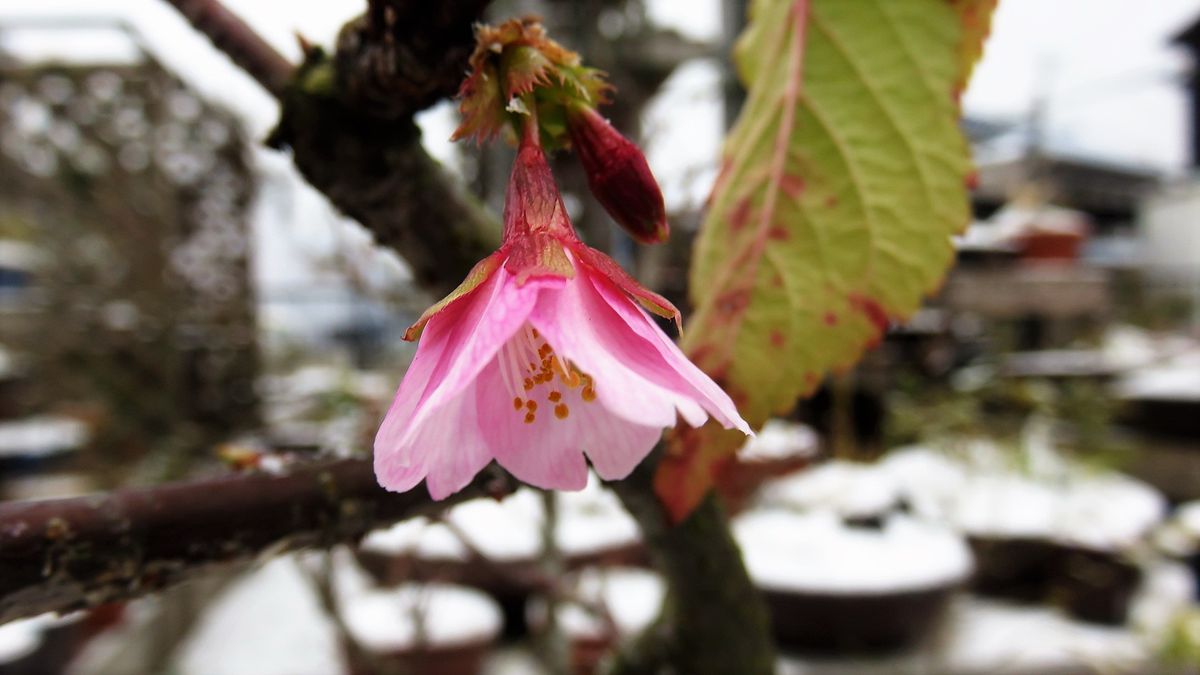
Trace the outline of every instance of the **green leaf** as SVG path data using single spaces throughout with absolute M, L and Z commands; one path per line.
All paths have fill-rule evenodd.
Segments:
M 749 423 L 759 427 L 771 414 L 787 410 L 830 371 L 851 366 L 868 346 L 877 344 L 890 319 L 908 317 L 939 284 L 955 255 L 950 238 L 969 222 L 966 182 L 970 169 L 968 147 L 958 125 L 957 91 L 965 73 L 963 40 L 970 39 L 958 11 L 946 0 L 755 0 L 749 25 L 737 44 L 735 58 L 748 92 L 744 107 L 724 146 L 722 167 L 693 256 L 690 285 L 694 313 L 681 342 L 691 357 L 726 388 Z M 710 464 L 737 444 L 735 438 L 708 435 L 700 448 L 679 448 L 673 457 L 702 456 Z M 677 468 L 689 481 L 712 471 Z M 679 482 L 663 478 L 660 487 Z

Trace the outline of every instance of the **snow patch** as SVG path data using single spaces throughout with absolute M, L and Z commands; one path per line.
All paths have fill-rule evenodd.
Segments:
M 574 580 L 572 587 L 577 600 L 562 603 L 556 609 L 556 618 L 563 631 L 571 637 L 603 638 L 609 635 L 608 625 L 595 610 L 600 609 L 608 614 L 619 636 L 635 635 L 651 624 L 659 614 L 665 594 L 665 586 L 660 576 L 650 571 L 636 568 L 590 568 L 581 572 Z M 531 618 L 535 621 L 545 616 L 545 604 L 531 605 Z
M 744 462 L 759 462 L 811 457 L 815 455 L 819 446 L 819 438 L 816 432 L 809 426 L 777 419 L 770 419 L 755 436 L 750 438 L 738 451 L 738 458 Z
M 404 522 L 387 529 L 371 532 L 362 542 L 362 550 L 389 555 L 414 555 L 435 559 L 468 560 L 469 549 L 455 532 L 461 533 L 475 549 L 494 561 L 521 561 L 539 557 L 542 551 L 541 530 L 545 519 L 541 494 L 535 490 L 523 488 L 499 501 L 487 498 L 468 501 L 449 510 L 445 516 L 451 527 L 420 518 Z M 583 491 L 555 493 L 559 515 L 555 535 L 560 551 L 567 556 L 583 555 L 638 542 L 639 533 L 636 523 L 623 509 L 615 496 L 593 474 Z
M 817 466 L 798 474 L 770 482 L 762 489 L 761 498 L 764 505 L 804 510 L 829 510 L 844 517 L 859 517 L 879 515 L 893 508 L 900 496 L 895 480 L 884 468 L 878 465 L 853 463 L 834 460 Z
M 898 514 L 888 516 L 879 530 L 848 527 L 831 511 L 819 511 L 803 514 L 779 510 L 746 513 L 733 522 L 734 535 L 742 549 L 750 575 L 762 587 L 828 594 L 881 594 L 932 588 L 960 583 L 971 573 L 973 564 L 969 548 L 961 537 L 947 529 Z

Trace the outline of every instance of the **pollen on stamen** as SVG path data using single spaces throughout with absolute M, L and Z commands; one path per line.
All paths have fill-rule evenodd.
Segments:
M 559 391 L 551 391 L 547 397 L 550 402 L 556 403 L 560 401 L 562 396 Z
M 569 414 L 569 408 L 565 403 L 561 403 L 556 405 L 554 409 L 555 416 L 559 419 L 566 419 Z
M 591 402 L 595 400 L 596 396 L 595 392 L 592 386 L 590 384 L 583 387 L 581 394 L 581 398 L 586 402 Z
M 537 408 L 537 404 L 534 400 L 529 400 L 525 402 L 525 406 L 530 413 L 536 412 Z
M 523 387 L 525 391 L 529 391 L 533 389 L 535 382 L 530 378 L 526 378 L 523 383 Z
M 525 415 L 524 420 L 525 424 L 531 424 L 535 421 L 536 417 L 534 413 L 530 412 Z
M 513 402 L 514 410 L 518 410 L 522 409 L 524 404 L 522 398 L 518 397 L 514 397 Z

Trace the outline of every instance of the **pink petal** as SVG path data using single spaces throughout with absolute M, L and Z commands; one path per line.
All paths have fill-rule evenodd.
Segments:
M 604 480 L 619 480 L 628 476 L 656 445 L 662 436 L 662 428 L 633 424 L 613 414 L 601 405 L 583 405 L 580 410 L 577 432 L 584 443 L 584 449 L 597 474 Z
M 374 446 L 377 473 L 384 487 L 399 491 L 409 489 L 429 473 L 431 494 L 450 490 L 448 486 L 462 485 L 488 461 L 469 436 L 456 442 L 463 444 L 461 460 L 453 457 L 450 464 L 440 464 L 428 455 L 430 448 L 453 447 L 446 430 L 468 433 L 467 426 L 459 423 L 473 408 L 463 412 L 464 401 L 475 398 L 466 394 L 479 372 L 522 324 L 536 302 L 537 294 L 543 289 L 562 285 L 559 279 L 534 279 L 519 287 L 507 271 L 499 268 L 486 282 L 430 319 L 418 345 L 417 352 L 377 433 Z M 468 429 L 477 430 L 478 424 L 471 424 Z
M 552 404 L 545 400 L 538 401 L 539 408 L 532 423 L 525 423 L 526 409 L 516 410 L 512 399 L 526 392 L 505 377 L 497 360 L 513 356 L 514 346 L 510 342 L 480 376 L 475 401 L 480 426 L 484 431 L 496 460 L 507 470 L 521 481 L 547 489 L 581 490 L 587 483 L 587 467 L 574 423 L 566 424 L 554 416 Z
M 535 352 L 542 342 L 530 340 L 523 345 L 520 331 L 480 376 L 477 397 L 479 420 L 500 464 L 523 481 L 547 489 L 582 489 L 586 482 L 585 451 L 600 476 L 607 480 L 624 479 L 649 452 L 661 437 L 661 427 L 634 424 L 614 414 L 597 400 L 584 401 L 581 387 L 570 387 L 559 381 L 538 385 L 527 391 L 521 387 L 519 371 L 528 364 L 527 355 Z M 523 403 L 532 399 L 538 405 L 533 422 L 525 422 L 529 408 L 513 406 L 514 397 Z M 566 416 L 561 418 L 554 413 L 557 405 L 565 406 Z M 550 392 L 557 392 L 561 398 L 555 402 L 549 399 Z M 502 363 L 508 359 L 507 378 Z
M 418 350 L 376 437 L 376 451 L 404 443 L 406 434 L 415 433 L 423 418 L 466 389 L 500 348 L 525 321 L 542 289 L 560 286 L 563 280 L 546 278 L 531 280 L 520 287 L 506 270 L 500 269 L 473 293 L 431 318 L 418 345 Z
M 612 311 L 594 312 L 593 306 L 606 307 L 601 301 L 588 301 L 595 294 L 580 265 L 579 273 L 561 288 L 543 293 L 530 316 L 530 321 L 546 338 L 559 355 L 568 359 L 596 380 L 595 392 L 599 401 L 612 412 L 630 422 L 640 425 L 661 428 L 675 426 L 677 410 L 691 423 L 704 418 L 704 412 L 695 401 L 671 391 L 633 368 L 629 363 L 647 356 L 624 349 L 629 340 L 613 340 L 612 334 L 630 331 Z
M 622 348 L 626 352 L 642 356 L 627 362 L 646 376 L 678 393 L 695 400 L 726 428 L 735 428 L 747 434 L 752 433 L 747 423 L 742 419 L 730 397 L 706 374 L 691 362 L 645 312 L 602 276 L 591 274 L 580 274 L 587 278 L 597 295 L 602 300 L 608 311 L 614 314 L 626 326 L 626 330 L 610 330 L 609 339 L 626 341 Z M 605 309 L 592 302 L 588 309 L 596 315 L 606 314 Z
M 428 415 L 412 434 L 407 434 L 403 444 L 382 449 L 377 446 L 374 456 L 375 471 L 380 484 L 387 489 L 398 492 L 408 491 L 425 478 L 431 498 L 441 499 L 465 486 L 491 458 L 486 440 L 475 420 L 475 390 L 472 386 Z

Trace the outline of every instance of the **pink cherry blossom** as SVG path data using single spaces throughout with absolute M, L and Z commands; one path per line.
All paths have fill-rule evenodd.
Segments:
M 724 426 L 751 433 L 729 396 L 687 359 L 638 303 L 677 318 L 679 313 L 666 300 L 641 287 L 608 257 L 577 240 L 535 134 L 526 133 L 516 161 L 506 200 L 504 241 L 498 251 L 477 265 L 460 288 L 428 311 L 410 331 L 410 337 L 423 330 L 417 352 L 375 439 L 374 460 L 379 483 L 391 491 L 408 491 L 424 479 L 432 498 L 440 499 L 459 490 L 493 459 L 520 480 L 547 489 L 582 489 L 587 481 L 588 459 L 599 476 L 609 480 L 625 478 L 681 416 L 690 426 L 701 426 L 710 416 Z

